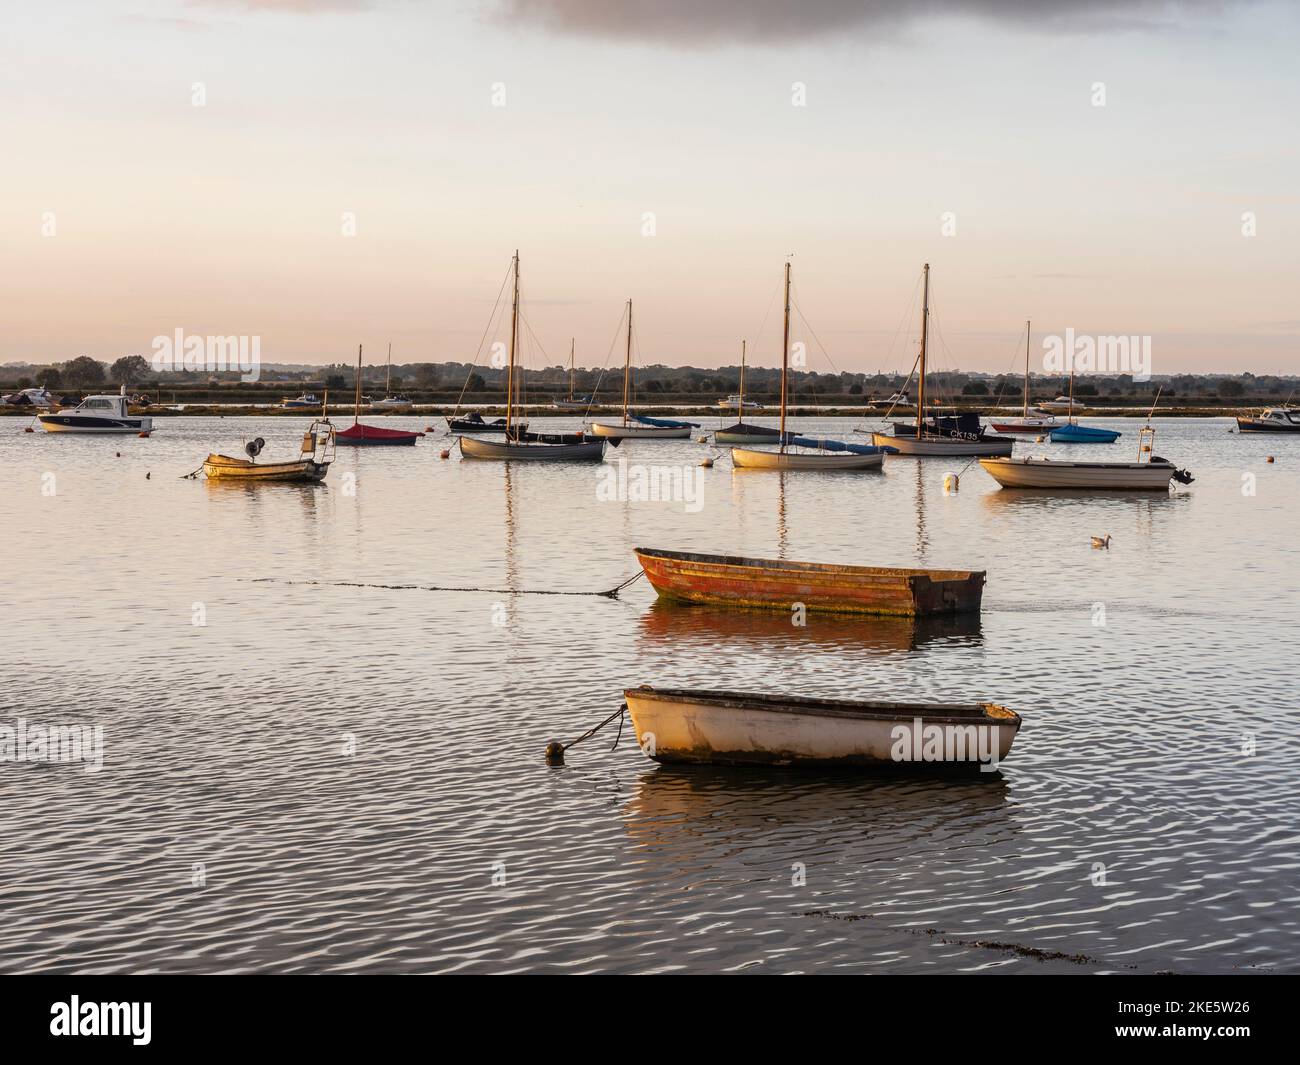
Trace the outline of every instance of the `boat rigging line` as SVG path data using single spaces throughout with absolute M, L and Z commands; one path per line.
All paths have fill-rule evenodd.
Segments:
M 632 576 L 610 589 L 598 591 L 585 591 L 573 590 L 493 588 L 473 586 L 444 586 L 416 584 L 391 584 L 354 581 L 336 581 L 313 579 L 290 579 L 271 577 L 249 578 L 236 578 L 243 582 L 338 587 L 371 588 L 391 590 L 417 590 L 435 592 L 467 592 L 506 595 L 538 595 L 600 597 L 617 599 L 622 591 L 644 575 L 644 571 L 640 570 Z

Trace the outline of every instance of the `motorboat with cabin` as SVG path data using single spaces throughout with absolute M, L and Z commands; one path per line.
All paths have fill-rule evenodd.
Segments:
M 90 395 L 72 408 L 37 415 L 39 422 L 46 431 L 59 433 L 146 434 L 153 432 L 152 417 L 131 414 L 129 401 L 124 385 L 118 395 Z
M 1238 430 L 1242 432 L 1300 432 L 1300 409 L 1288 407 L 1264 409 L 1258 417 L 1246 417 L 1238 416 L 1236 419 Z

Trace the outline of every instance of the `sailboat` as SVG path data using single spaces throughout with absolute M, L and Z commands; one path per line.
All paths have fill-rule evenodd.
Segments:
M 513 461 L 554 460 L 571 461 L 602 461 L 606 442 L 598 439 L 573 443 L 549 443 L 542 440 L 516 439 L 512 429 L 515 401 L 515 367 L 518 338 L 519 298 L 519 257 L 517 249 L 513 261 L 513 302 L 506 390 L 506 410 L 503 441 L 466 436 L 458 437 L 462 455 L 466 459 L 489 459 Z
M 780 423 L 778 431 L 779 449 L 774 451 L 740 447 L 732 447 L 733 466 L 740 468 L 779 470 L 859 470 L 880 468 L 886 451 L 878 446 L 848 444 L 838 441 L 803 437 L 786 432 L 788 392 L 791 263 L 785 263 L 783 343 L 780 408 Z M 791 444 L 819 450 L 809 452 L 789 451 Z
M 362 346 L 359 344 L 356 381 L 354 415 L 354 421 L 352 426 L 335 434 L 336 442 L 351 445 L 385 445 L 390 446 L 413 445 L 422 434 L 417 431 L 402 430 L 366 425 L 359 422 L 359 414 L 361 406 Z
M 1107 430 L 1078 424 L 1073 412 L 1074 396 L 1074 366 L 1071 360 L 1069 384 L 1069 411 L 1067 423 L 1051 431 L 1050 440 L 1054 443 L 1114 443 L 1122 434 L 1117 431 Z
M 1056 427 L 1061 424 L 1055 415 L 1048 412 L 1035 409 L 1031 411 L 1029 403 L 1029 372 L 1031 329 L 1031 324 L 1027 319 L 1026 328 L 1026 345 L 1024 387 L 1022 414 L 1020 418 L 992 422 L 991 427 L 999 433 L 1036 435 Z
M 385 399 L 374 401 L 369 405 L 374 409 L 383 410 L 404 410 L 412 407 L 412 400 L 404 394 L 395 395 L 391 394 L 391 341 L 388 346 L 385 393 Z
M 1013 439 L 986 436 L 976 414 L 961 414 L 948 418 L 925 419 L 926 377 L 927 370 L 929 267 L 928 262 L 924 266 L 923 304 L 920 342 L 918 400 L 914 427 L 896 422 L 893 435 L 877 432 L 871 434 L 876 445 L 893 447 L 901 454 L 919 456 L 964 456 L 1009 455 L 1013 448 Z
M 758 443 L 776 441 L 780 439 L 780 430 L 768 427 L 744 423 L 743 418 L 745 407 L 744 391 L 745 371 L 746 341 L 742 339 L 742 354 L 740 367 L 739 392 L 734 398 L 728 397 L 727 406 L 736 406 L 738 413 L 738 420 L 734 425 L 715 431 L 714 438 L 717 443 L 732 444 Z
M 576 375 L 575 356 L 575 340 L 571 337 L 571 347 L 569 363 L 569 387 L 567 400 L 558 400 L 550 405 L 556 409 L 580 409 L 584 410 L 590 406 L 592 401 L 590 396 L 575 397 L 575 379 Z
M 633 306 L 630 298 L 627 303 L 627 336 L 621 421 L 617 423 L 612 422 L 592 421 L 591 430 L 596 436 L 615 439 L 674 439 L 689 438 L 692 429 L 699 427 L 696 423 L 634 415 L 629 413 L 631 373 L 632 323 Z

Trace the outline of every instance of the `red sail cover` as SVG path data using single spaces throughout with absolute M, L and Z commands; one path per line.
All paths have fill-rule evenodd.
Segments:
M 390 445 L 413 444 L 423 434 L 419 432 L 384 428 L 358 423 L 346 429 L 336 432 L 336 440 L 341 443 L 375 445 Z

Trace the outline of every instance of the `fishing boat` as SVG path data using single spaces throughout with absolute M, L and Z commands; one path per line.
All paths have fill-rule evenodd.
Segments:
M 335 447 L 335 430 L 327 418 L 321 418 L 314 421 L 303 436 L 299 459 L 284 462 L 260 463 L 256 461 L 265 443 L 260 437 L 245 445 L 246 459 L 210 453 L 203 465 L 203 471 L 209 479 L 247 483 L 278 482 L 318 482 L 323 480 L 334 457 Z
M 512 311 L 506 389 L 506 413 L 501 431 L 505 438 L 499 441 L 463 435 L 458 438 L 463 458 L 508 461 L 602 461 L 606 442 L 600 439 L 585 440 L 573 443 L 551 443 L 538 439 L 516 439 L 513 421 L 516 393 L 515 366 L 519 332 L 519 287 L 520 271 L 518 250 L 512 262 L 513 284 Z
M 732 394 L 717 403 L 717 407 L 728 410 L 732 409 L 745 410 L 762 410 L 764 405 L 756 401 L 743 399 L 743 392 Z M 742 377 L 743 375 L 743 364 L 742 366 Z
M 1240 416 L 1236 417 L 1237 429 L 1242 432 L 1300 432 L 1300 409 L 1286 407 L 1264 409 L 1258 417 Z
M 638 547 L 633 549 L 649 581 L 661 598 L 692 603 L 789 611 L 796 603 L 811 611 L 919 617 L 961 613 L 979 613 L 986 572 L 855 566 L 670 551 Z
M 337 441 L 348 445 L 369 446 L 407 446 L 414 445 L 417 439 L 423 435 L 419 432 L 366 425 L 359 422 L 359 415 L 362 402 L 361 391 L 362 347 L 359 344 L 356 383 L 356 391 L 354 409 L 354 422 L 352 426 L 336 433 Z
M 1172 462 L 1152 454 L 1155 430 L 1148 424 L 1140 430 L 1138 458 L 1136 462 L 1074 462 L 1037 457 L 980 459 L 980 464 L 1003 488 L 1024 489 L 1064 489 L 1154 491 L 1168 491 L 1171 480 L 1189 485 L 1194 479 L 1190 472 L 1177 468 Z
M 990 702 L 962 704 L 912 703 L 890 700 L 847 700 L 729 691 L 641 687 L 626 689 L 624 695 L 642 751 L 660 763 L 783 766 L 818 768 L 928 769 L 978 766 L 991 771 L 1008 755 L 1023 721 L 1018 713 Z
M 569 387 L 567 399 L 557 400 L 551 404 L 552 408 L 559 409 L 576 409 L 585 410 L 592 405 L 593 400 L 590 395 L 575 397 L 576 372 L 575 355 L 575 339 L 571 337 L 571 345 L 569 373 Z
M 1072 397 L 1059 395 L 1052 400 L 1043 402 L 1042 407 L 1047 410 L 1071 410 L 1073 405 Z
M 55 433 L 136 434 L 148 434 L 153 431 L 152 419 L 146 416 L 132 415 L 129 409 L 129 401 L 123 385 L 118 395 L 93 395 L 85 398 L 73 408 L 37 415 L 38 420 L 46 431 Z
M 1119 432 L 1079 424 L 1073 412 L 1074 384 L 1074 367 L 1072 361 L 1070 370 L 1067 423 L 1051 431 L 1050 440 L 1054 443 L 1073 443 L 1094 444 L 1113 443 L 1123 434 Z
M 1038 435 L 1060 425 L 1059 419 L 1052 413 L 1030 407 L 1030 376 L 1029 372 L 1031 337 L 1031 323 L 1027 319 L 1023 400 L 1021 417 L 990 422 L 992 430 L 1005 434 L 1019 434 Z
M 747 403 L 744 398 L 746 341 L 742 339 L 742 352 L 739 382 L 740 392 L 719 402 L 719 406 L 736 409 L 738 420 L 734 425 L 714 431 L 715 442 L 722 444 L 754 444 L 780 441 L 782 432 L 778 429 L 743 422 L 743 411 L 748 407 L 758 407 L 762 405 Z
M 391 343 L 389 342 L 386 366 L 386 380 L 385 395 L 383 399 L 371 401 L 370 405 L 373 410 L 408 410 L 412 408 L 413 402 L 410 397 L 404 394 L 392 394 L 391 389 Z
M 881 432 L 871 432 L 873 444 L 894 447 L 902 455 L 923 456 L 973 457 L 984 455 L 1010 455 L 1014 442 L 1011 438 L 986 435 L 977 415 L 958 414 L 949 419 L 925 416 L 929 309 L 929 263 L 923 267 L 923 299 L 919 356 L 918 395 L 914 425 L 895 423 L 893 435 Z
M 693 428 L 699 428 L 698 423 L 649 417 L 631 414 L 629 409 L 631 382 L 632 316 L 633 312 L 632 299 L 627 300 L 627 336 L 623 390 L 622 416 L 620 422 L 592 421 L 591 432 L 598 437 L 617 439 L 676 439 L 689 438 Z
M 313 393 L 303 393 L 292 399 L 286 399 L 281 402 L 280 407 L 286 409 L 302 409 L 304 408 L 313 409 L 320 406 L 321 400 Z
M 880 469 L 886 452 L 881 447 L 845 443 L 840 441 L 789 434 L 786 430 L 788 405 L 788 380 L 789 372 L 791 263 L 786 261 L 784 273 L 784 314 L 779 427 L 772 442 L 779 444 L 776 451 L 750 447 L 732 447 L 732 461 L 736 468 L 771 470 L 818 471 L 856 471 Z M 791 447 L 802 447 L 810 450 L 796 451 Z

